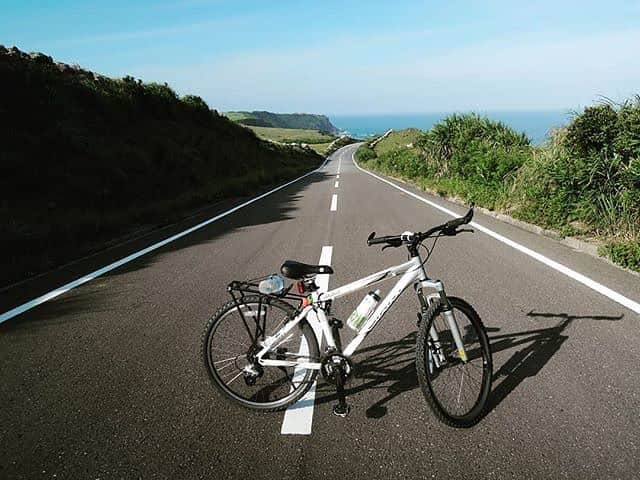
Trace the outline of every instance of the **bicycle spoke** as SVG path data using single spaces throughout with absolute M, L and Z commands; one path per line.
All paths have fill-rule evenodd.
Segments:
M 239 373 L 228 382 L 228 384 L 230 384 L 240 376 L 244 373 L 241 370 Z
M 245 343 L 241 343 L 235 340 L 229 339 L 227 340 L 235 344 L 240 347 L 245 348 L 247 348 L 247 346 Z M 214 349 L 218 349 L 218 347 L 211 347 Z M 227 337 L 222 337 L 225 338 Z
M 476 384 L 481 386 L 482 384 L 482 382 L 475 377 L 468 372 L 470 371 L 466 371 L 467 375 L 467 378 L 471 380 L 476 383 Z
M 235 356 L 226 359 L 220 360 L 213 362 L 214 365 L 225 362 L 234 361 L 241 356 Z
M 231 362 L 233 363 L 229 363 L 219 368 L 217 368 L 215 369 L 219 372 L 229 367 L 230 366 L 234 366 L 235 364 L 235 362 Z
M 461 375 L 460 387 L 458 391 L 458 406 L 460 406 L 460 397 L 462 392 L 462 388 L 464 383 L 464 370 Z

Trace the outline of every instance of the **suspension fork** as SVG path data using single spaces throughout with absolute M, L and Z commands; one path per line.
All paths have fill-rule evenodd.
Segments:
M 416 289 L 421 306 L 423 319 L 430 304 L 429 299 L 436 297 L 440 300 L 442 307 L 442 314 L 447 322 L 451 331 L 460 358 L 465 364 L 468 359 L 453 309 L 445 291 L 444 286 L 441 281 L 427 279 L 416 284 Z M 438 368 L 445 359 L 441 352 L 441 347 L 438 334 L 432 323 L 429 334 L 439 355 L 434 355 L 434 361 Z M 430 295 L 425 298 L 421 288 L 424 286 L 435 289 L 438 293 Z

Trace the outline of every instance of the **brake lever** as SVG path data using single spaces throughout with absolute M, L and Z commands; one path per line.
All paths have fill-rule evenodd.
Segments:
M 386 248 L 390 248 L 393 246 L 389 244 L 386 245 L 381 248 L 381 252 L 385 250 Z

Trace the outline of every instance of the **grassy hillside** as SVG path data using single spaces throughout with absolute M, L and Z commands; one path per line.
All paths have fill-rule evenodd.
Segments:
M 414 147 L 422 132 L 418 129 L 414 128 L 410 128 L 402 130 L 392 131 L 387 137 L 375 144 L 375 150 L 378 155 L 383 154 L 389 151 L 405 148 L 410 148 Z
M 250 112 L 224 112 L 224 115 L 231 120 L 237 123 L 241 123 L 244 120 L 253 118 Z
M 305 143 L 309 144 L 324 143 L 332 141 L 337 137 L 323 133 L 317 130 L 280 128 L 249 126 L 259 137 L 284 143 Z
M 555 229 L 566 235 L 575 235 L 598 240 L 601 244 L 600 252 L 623 266 L 640 271 L 640 97 L 636 97 L 620 105 L 606 104 L 594 105 L 577 114 L 567 128 L 556 131 L 546 146 L 534 147 L 525 135 L 514 131 L 505 125 L 477 115 L 453 115 L 420 135 L 415 148 L 397 147 L 382 152 L 363 145 L 355 156 L 367 167 L 408 179 L 422 187 L 477 203 L 489 208 L 503 211 L 523 220 Z
M 282 114 L 263 111 L 254 111 L 252 112 L 226 112 L 225 115 L 232 120 L 247 126 L 297 129 L 314 130 L 333 135 L 339 134 L 339 130 L 333 125 L 327 117 L 323 115 L 298 113 L 290 114 Z
M 333 144 L 333 141 L 329 141 L 331 142 L 315 143 L 309 145 L 313 150 L 322 155 L 325 155 L 330 146 Z
M 211 110 L 201 98 L 191 95 L 180 97 L 166 84 L 146 84 L 133 78 L 113 79 L 55 62 L 43 54 L 28 54 L 0 47 L 0 73 L 4 94 L 0 98 L 0 113 L 6 126 L 0 130 L 0 177 L 3 183 L 0 198 L 0 248 L 5 254 L 0 285 L 5 285 L 77 257 L 102 245 L 104 241 L 123 234 L 141 225 L 157 225 L 178 219 L 190 209 L 224 197 L 251 194 L 265 185 L 294 177 L 318 165 L 323 159 L 310 149 L 282 146 L 260 140 L 254 133 Z

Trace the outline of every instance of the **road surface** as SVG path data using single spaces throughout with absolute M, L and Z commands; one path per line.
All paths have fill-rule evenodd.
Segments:
M 413 192 L 461 215 L 465 209 L 396 182 L 404 192 L 356 168 L 352 160 L 353 145 L 339 149 L 319 171 L 213 223 L 3 323 L 0 329 L 0 478 L 108 479 L 113 478 L 268 478 L 273 479 L 370 478 L 638 478 L 640 470 L 640 315 L 615 300 L 484 232 L 441 240 L 427 266 L 430 276 L 444 280 L 448 293 L 466 298 L 474 305 L 488 328 L 494 354 L 494 379 L 490 412 L 480 424 L 469 430 L 454 430 L 438 423 L 427 407 L 416 381 L 414 358 L 416 300 L 408 290 L 354 356 L 359 367 L 348 388 L 352 413 L 345 419 L 332 416 L 333 390 L 320 381 L 307 435 L 284 434 L 285 413 L 256 413 L 227 402 L 213 389 L 202 364 L 200 342 L 205 321 L 226 298 L 225 287 L 229 281 L 275 272 L 286 257 L 314 264 L 329 246 L 335 273 L 329 280 L 330 288 L 405 260 L 403 249 L 366 248 L 365 240 L 372 230 L 380 235 L 423 230 L 452 217 L 409 194 Z M 480 225 L 635 302 L 640 302 L 640 278 L 555 242 L 478 213 L 474 220 Z M 114 259 L 126 249 L 144 248 L 143 241 L 104 254 L 114 257 L 89 259 L 2 293 L 1 313 Z M 362 295 L 333 304 L 336 317 L 346 319 Z M 188 222 L 157 234 L 156 240 L 191 226 Z

